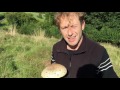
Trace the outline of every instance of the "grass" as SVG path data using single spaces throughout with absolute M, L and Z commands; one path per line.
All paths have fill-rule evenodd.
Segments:
M 50 61 L 51 57 L 51 53 L 53 44 L 57 42 L 58 40 L 59 39 L 52 38 L 48 38 L 44 37 L 44 32 L 38 32 L 34 35 L 31 36 L 27 35 L 23 35 L 17 34 L 17 33 L 13 36 L 8 33 L 7 33 L 4 31 L 0 30 L 0 78 L 41 78 L 41 71 L 44 69 L 46 62 Z M 120 67 L 120 48 L 110 45 L 112 44 L 101 43 L 101 45 L 105 46 L 107 50 L 110 55 L 110 57 L 114 66 L 114 68 L 119 77 L 120 77 L 120 71 L 119 73 Z
M 3 78 L 3 77 L 6 78 L 31 78 L 36 77 L 40 78 L 41 76 L 41 72 L 44 67 L 44 61 L 49 60 L 50 60 L 51 52 L 51 47 L 54 43 L 57 40 L 53 38 L 40 38 L 44 36 L 29 36 L 16 34 L 15 36 L 12 36 L 1 31 L 0 34 L 0 52 L 0 77 Z

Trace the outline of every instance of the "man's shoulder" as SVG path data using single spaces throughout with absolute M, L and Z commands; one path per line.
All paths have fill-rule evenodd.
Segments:
M 56 47 L 60 47 L 63 43 L 63 39 L 61 39 L 53 45 L 54 49 Z
M 89 48 L 93 48 L 99 50 L 105 50 L 105 49 L 100 43 L 88 38 L 87 39 L 87 45 Z

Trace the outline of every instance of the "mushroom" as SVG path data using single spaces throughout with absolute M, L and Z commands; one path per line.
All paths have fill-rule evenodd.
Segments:
M 54 63 L 50 65 L 49 65 L 44 69 L 43 70 L 41 74 L 42 77 L 45 78 L 60 78 L 66 75 L 67 71 L 67 69 L 65 68 L 66 67 L 60 64 Z

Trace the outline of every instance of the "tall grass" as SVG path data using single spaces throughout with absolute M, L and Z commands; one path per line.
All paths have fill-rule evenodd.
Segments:
M 16 34 L 13 36 L 8 33 L 5 32 L 1 30 L 0 33 L 0 78 L 41 78 L 41 71 L 44 69 L 46 62 L 50 61 L 51 57 L 51 53 L 53 44 L 57 42 L 58 40 L 59 39 L 52 38 L 48 38 L 44 37 L 44 32 L 42 31 L 35 32 L 37 33 L 33 35 L 24 35 Z M 120 62 L 119 64 L 120 58 L 120 48 L 113 46 L 109 44 L 102 43 L 102 45 L 106 47 L 110 55 L 110 57 L 113 63 L 114 67 L 114 68 L 116 72 L 119 76 L 120 78 L 120 71 L 119 73 L 120 67 Z
M 52 38 L 43 38 L 44 31 L 43 33 L 42 31 L 42 35 L 36 36 L 37 35 L 30 36 L 15 34 L 17 35 L 12 36 L 1 31 L 0 34 L 0 67 L 0 77 L 3 78 L 32 78 L 36 77 L 40 78 L 41 76 L 41 71 L 44 67 L 44 61 L 50 60 L 51 52 L 51 47 L 56 41 L 56 39 Z

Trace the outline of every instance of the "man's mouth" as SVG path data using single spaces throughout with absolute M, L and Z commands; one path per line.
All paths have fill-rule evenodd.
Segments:
M 69 43 L 70 42 L 73 42 L 77 39 L 74 37 L 70 38 L 68 38 Z

